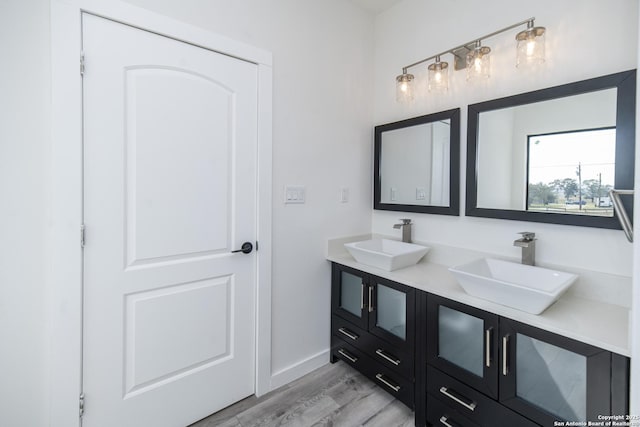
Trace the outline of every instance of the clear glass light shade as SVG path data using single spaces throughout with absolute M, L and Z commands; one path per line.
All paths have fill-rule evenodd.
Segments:
M 428 88 L 429 92 L 446 92 L 449 87 L 449 70 L 447 62 L 441 62 L 436 58 L 436 62 L 428 66 Z
M 527 66 L 539 64 L 545 61 L 545 27 L 532 27 L 520 32 L 516 35 L 517 45 L 517 50 L 516 67 Z
M 414 97 L 414 77 L 412 74 L 404 73 L 396 77 L 396 101 L 401 103 L 405 103 L 413 101 Z
M 490 56 L 491 48 L 484 46 L 478 46 L 467 54 L 467 80 L 469 81 L 486 79 L 490 77 Z

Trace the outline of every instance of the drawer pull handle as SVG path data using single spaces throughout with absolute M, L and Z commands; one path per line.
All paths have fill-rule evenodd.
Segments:
M 342 349 L 338 350 L 338 353 L 354 364 L 355 363 L 358 361 L 358 358 L 352 356 L 344 350 Z
M 384 359 L 393 364 L 396 366 L 399 366 L 401 361 L 398 359 L 392 357 L 385 353 L 383 349 L 377 349 L 375 353 Z
M 503 355 L 502 372 L 503 376 L 507 376 L 509 373 L 509 365 L 508 361 L 509 353 L 509 335 L 505 335 L 502 340 L 502 347 L 503 352 L 502 357 Z
M 491 348 L 492 336 L 493 328 L 491 327 L 485 331 L 485 363 L 486 367 L 491 367 Z
M 355 341 L 356 340 L 360 337 L 359 336 L 345 328 L 342 328 L 342 327 L 338 329 L 339 332 L 351 339 Z
M 456 392 L 445 387 L 441 387 L 439 392 L 451 399 L 463 406 L 471 411 L 474 411 L 477 406 L 477 403 L 472 401 L 469 403 L 465 402 L 463 397 L 459 397 L 455 396 Z
M 377 375 L 376 373 L 376 379 L 377 379 L 384 384 L 390 388 L 395 392 L 399 391 L 401 387 L 398 385 L 393 384 L 393 383 L 386 379 L 384 377 L 382 374 L 378 373 Z
M 456 427 L 456 425 L 450 423 L 448 418 L 446 416 L 442 416 L 439 420 L 441 424 L 447 427 Z

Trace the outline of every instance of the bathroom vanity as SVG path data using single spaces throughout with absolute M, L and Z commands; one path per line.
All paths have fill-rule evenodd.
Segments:
M 390 272 L 358 263 L 340 248 L 340 244 L 330 242 L 328 258 L 332 263 L 331 363 L 341 359 L 357 369 L 415 411 L 416 426 L 554 426 L 556 421 L 600 421 L 599 416 L 628 414 L 629 351 L 627 342 L 628 307 L 585 298 L 578 292 L 568 293 L 539 316 L 466 295 L 444 264 L 424 260 L 416 265 Z M 437 248 L 434 252 L 435 261 L 439 261 Z

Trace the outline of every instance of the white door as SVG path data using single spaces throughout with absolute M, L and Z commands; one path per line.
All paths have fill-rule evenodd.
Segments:
M 255 309 L 256 253 L 230 253 L 247 241 L 256 243 L 257 65 L 85 13 L 83 17 L 83 48 L 86 66 L 83 79 L 85 248 L 84 253 L 83 388 L 85 396 L 84 427 L 185 426 L 255 392 Z

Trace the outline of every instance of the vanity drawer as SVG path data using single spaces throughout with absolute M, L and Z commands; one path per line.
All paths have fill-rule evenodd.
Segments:
M 409 380 L 413 380 L 414 376 L 414 359 L 413 355 L 388 343 L 384 340 L 377 337 L 359 328 L 350 322 L 343 319 L 336 315 L 332 315 L 332 334 L 347 342 L 360 350 L 372 359 L 386 367 L 391 369 Z
M 389 393 L 412 409 L 414 408 L 414 382 L 401 376 L 396 372 L 379 363 L 374 359 L 366 355 L 357 348 L 336 335 L 332 336 L 332 344 L 331 353 L 333 357 L 340 359 L 352 366 L 369 378 L 378 386 Z
M 396 372 L 379 363 L 377 361 L 373 363 L 370 378 L 380 387 L 388 392 L 406 405 L 411 409 L 415 408 L 414 401 L 414 382 L 401 376 Z
M 387 346 L 379 340 L 372 342 L 373 345 L 367 347 L 367 353 L 372 358 L 382 365 L 396 372 L 402 376 L 410 380 L 414 380 L 414 361 L 413 357 L 409 356 L 405 353 L 399 352 L 395 349 Z
M 427 394 L 436 398 L 447 407 L 480 426 L 495 427 L 534 427 L 538 425 L 503 406 L 499 403 L 470 387 L 430 366 L 427 366 Z
M 365 351 L 365 342 L 368 337 L 368 333 L 360 328 L 336 315 L 332 315 L 332 319 L 331 324 L 332 334 L 338 337 L 361 350 Z
M 370 376 L 369 372 L 372 368 L 372 362 L 356 348 L 348 344 L 341 339 L 334 336 L 332 340 L 332 347 L 331 352 L 333 357 L 343 360 L 346 363 L 352 366 L 367 376 Z
M 428 394 L 427 397 L 427 411 L 426 419 L 429 424 L 435 427 L 480 427 L 479 425 L 474 423 L 454 410 L 453 410 L 441 402 L 436 398 Z

